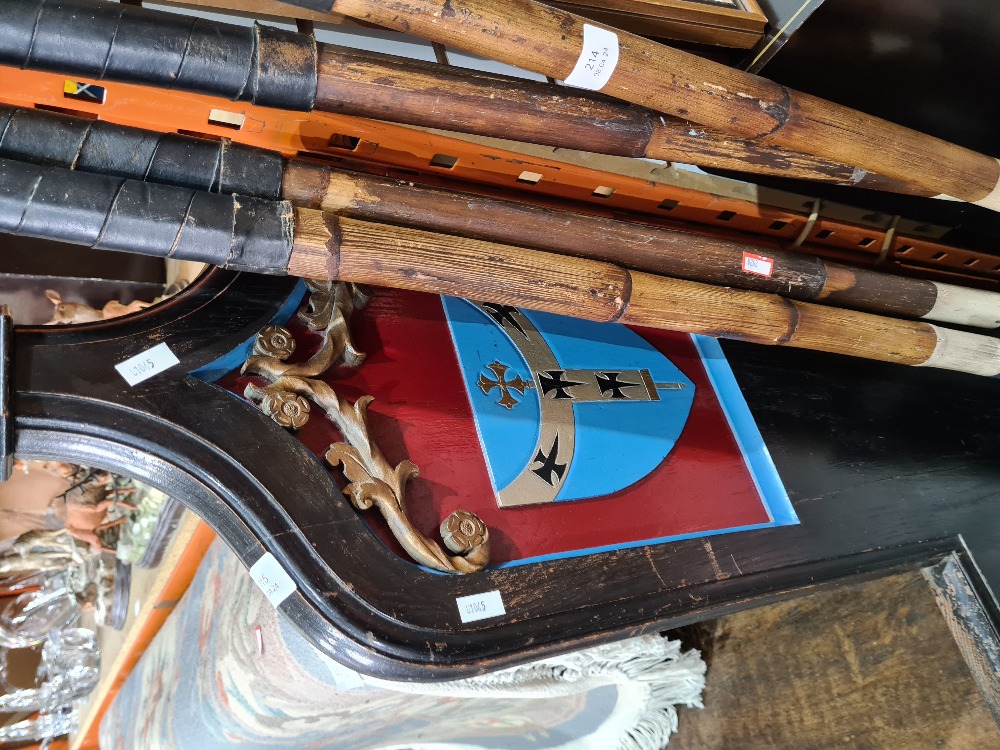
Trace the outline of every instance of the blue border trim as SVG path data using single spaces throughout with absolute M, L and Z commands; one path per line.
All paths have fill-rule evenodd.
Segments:
M 564 552 L 519 559 L 495 565 L 487 565 L 487 570 L 517 567 L 522 565 L 590 555 L 620 550 L 698 538 L 704 538 L 742 531 L 750 531 L 770 528 L 780 525 L 773 522 L 760 524 L 726 528 L 651 539 Z
M 739 386 L 718 341 L 713 338 L 692 334 L 692 339 L 700 354 L 710 380 L 715 390 L 751 475 L 774 525 L 791 525 L 799 522 L 780 477 Z
M 490 566 L 486 569 L 499 569 L 618 550 L 724 534 L 798 524 L 799 521 L 753 417 L 721 347 L 716 339 L 699 335 L 690 335 L 699 354 L 743 457 L 770 520 L 766 523 L 726 528 L 577 550 L 525 558 Z
M 208 363 L 197 369 L 189 372 L 190 375 L 206 382 L 215 382 L 230 372 L 240 367 L 251 353 L 256 336 L 256 334 L 244 342 L 212 362 Z M 296 285 L 282 306 L 270 320 L 269 325 L 282 325 L 288 322 L 300 306 L 305 296 L 307 288 L 304 280 L 300 280 Z

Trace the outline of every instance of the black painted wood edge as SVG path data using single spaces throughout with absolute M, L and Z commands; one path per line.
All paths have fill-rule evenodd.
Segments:
M 620 607 L 617 617 L 579 618 L 546 642 L 537 626 L 534 635 L 504 637 L 502 628 L 482 633 L 471 644 L 459 633 L 434 633 L 441 650 L 435 654 L 422 647 L 429 633 L 401 622 L 394 630 L 372 610 L 367 624 L 362 613 L 347 605 L 348 590 L 332 586 L 322 593 L 319 603 L 304 585 L 278 607 L 313 644 L 335 659 L 360 672 L 388 679 L 418 681 L 456 679 L 623 638 L 669 629 L 828 589 L 846 581 L 866 580 L 924 566 L 942 559 L 956 546 L 957 539 L 942 539 L 925 543 L 788 568 L 740 581 L 722 581 L 693 587 L 664 610 L 646 601 Z M 28 429 L 19 431 L 19 455 L 28 459 L 76 461 L 129 475 L 175 497 L 196 511 L 236 553 L 248 569 L 266 551 L 271 551 L 288 570 L 297 570 L 298 561 L 274 544 L 275 538 L 262 538 L 234 511 L 236 497 L 247 490 L 242 486 L 222 487 L 199 477 L 191 465 L 153 451 L 137 454 L 124 443 L 94 433 Z M 579 575 L 569 559 L 563 570 L 551 574 L 568 581 Z M 607 602 L 594 602 L 593 610 L 607 616 Z M 641 615 L 659 610 L 654 620 Z M 356 599 L 355 604 L 370 608 L 369 603 Z M 701 602 L 696 608 L 688 606 L 691 600 Z
M 923 570 L 939 608 L 971 673 L 996 721 L 1000 724 L 1000 682 L 996 679 L 1000 672 L 1000 637 L 996 625 L 978 591 L 982 585 L 981 576 L 967 556 L 958 551 L 947 556 L 940 562 Z
M 11 399 L 10 395 L 11 385 L 11 361 L 13 345 L 12 339 L 13 333 L 12 320 L 8 306 L 0 305 L 0 482 L 9 480 L 12 472 L 13 454 L 13 419 L 11 411 Z

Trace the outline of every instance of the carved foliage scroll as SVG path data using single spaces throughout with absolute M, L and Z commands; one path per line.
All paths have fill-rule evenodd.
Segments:
M 257 375 L 269 382 L 266 386 L 248 385 L 244 395 L 284 428 L 299 429 L 311 415 L 311 404 L 318 406 L 339 430 L 345 441 L 331 444 L 325 458 L 333 467 L 341 467 L 348 482 L 343 491 L 359 511 L 377 506 L 401 546 L 420 564 L 446 573 L 470 573 L 483 569 L 489 560 L 489 532 L 479 517 L 468 511 L 456 510 L 439 526 L 445 547 L 423 535 L 411 523 L 406 513 L 405 494 L 407 483 L 418 476 L 418 468 L 407 459 L 394 465 L 384 456 L 370 434 L 367 411 L 374 397 L 365 395 L 352 404 L 338 396 L 334 389 L 319 377 L 335 364 L 357 368 L 366 356 L 357 350 L 351 339 L 348 322 L 353 312 L 367 303 L 371 296 L 361 287 L 345 282 L 309 281 L 311 293 L 307 309 L 299 314 L 310 328 L 321 332 L 323 339 L 319 350 L 304 363 L 287 364 L 297 345 L 290 330 L 272 325 L 260 330 L 252 354 L 241 369 L 244 374 Z

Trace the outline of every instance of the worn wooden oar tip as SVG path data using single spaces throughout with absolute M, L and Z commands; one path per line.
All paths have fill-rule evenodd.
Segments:
M 937 342 L 931 356 L 918 366 L 933 367 L 949 370 L 955 370 L 988 377 L 1000 377 L 1000 340 L 985 336 L 931 325 L 937 337 Z
M 936 295 L 931 309 L 921 317 L 925 319 L 989 329 L 1000 328 L 1000 297 L 994 292 L 974 289 L 936 282 L 929 282 L 935 289 Z

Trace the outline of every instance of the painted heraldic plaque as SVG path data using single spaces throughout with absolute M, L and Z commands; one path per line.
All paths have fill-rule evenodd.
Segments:
M 369 306 L 352 316 L 355 346 L 368 356 L 358 370 L 332 369 L 324 378 L 351 402 L 366 394 L 374 395 L 369 422 L 375 441 L 393 464 L 407 458 L 419 467 L 419 476 L 407 485 L 406 508 L 417 529 L 434 538 L 439 521 L 460 507 L 478 514 L 490 529 L 493 565 L 508 565 L 722 533 L 798 523 L 783 486 L 720 347 L 714 339 L 610 323 L 601 324 L 506 306 L 379 288 Z M 297 435 L 319 458 L 340 436 L 326 419 L 312 418 Z M 364 514 L 374 533 L 404 557 L 379 516 Z M 222 384 L 242 394 L 244 379 L 230 376 Z M 303 342 L 312 334 L 300 329 Z

